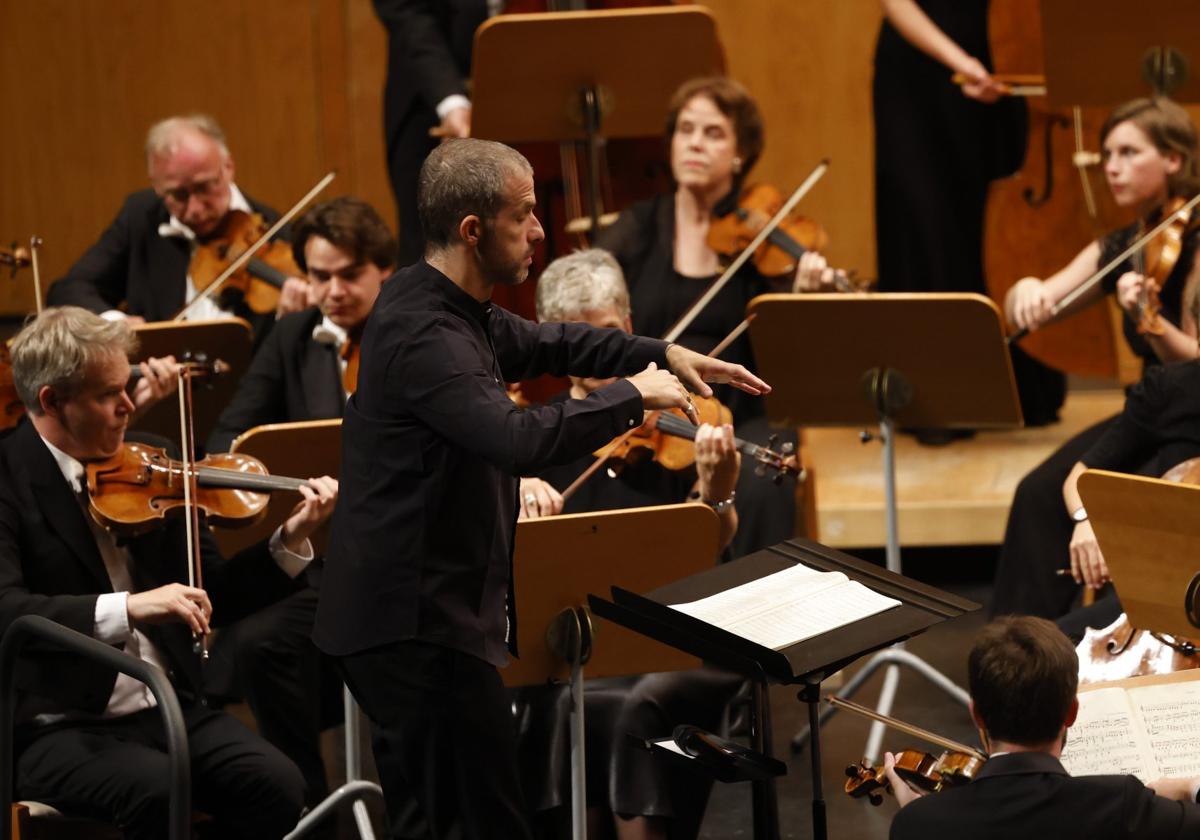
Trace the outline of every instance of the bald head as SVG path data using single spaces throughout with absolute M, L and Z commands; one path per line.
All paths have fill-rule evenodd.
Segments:
M 215 120 L 202 114 L 167 118 L 152 126 L 147 135 L 145 147 L 148 172 L 151 183 L 170 213 L 203 238 L 214 231 L 228 211 L 231 197 L 230 189 L 234 173 L 233 161 L 225 142 L 224 134 Z

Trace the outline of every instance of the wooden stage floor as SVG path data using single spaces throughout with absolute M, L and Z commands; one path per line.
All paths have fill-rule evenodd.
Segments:
M 1096 422 L 1120 412 L 1124 399 L 1121 390 L 1072 390 L 1061 413 L 1061 422 L 1050 426 L 1009 431 L 980 431 L 975 437 L 938 447 L 919 445 L 912 435 L 898 434 L 896 461 L 900 540 L 903 546 L 947 546 L 1000 544 L 1011 500 L 1020 479 L 1072 435 Z M 838 548 L 883 547 L 885 539 L 884 493 L 881 444 L 876 440 L 864 444 L 859 441 L 860 428 L 808 428 L 805 435 L 815 475 L 819 541 Z

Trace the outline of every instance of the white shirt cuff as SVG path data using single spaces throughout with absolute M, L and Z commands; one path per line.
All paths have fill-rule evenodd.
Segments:
M 130 637 L 130 628 L 127 607 L 128 591 L 101 594 L 97 598 L 95 609 L 93 636 L 98 640 L 107 644 L 115 644 L 127 641 Z
M 303 572 L 314 558 L 314 552 L 311 542 L 306 539 L 302 547 L 302 553 L 296 553 L 289 550 L 284 546 L 282 539 L 282 525 L 271 536 L 269 544 L 269 551 L 272 558 L 281 570 L 293 579 Z
M 449 113 L 459 108 L 471 108 L 471 101 L 466 96 L 459 94 L 453 94 L 446 97 L 437 104 L 435 109 L 439 120 L 444 120 Z
M 100 313 L 100 317 L 108 321 L 118 321 L 126 319 L 127 317 L 126 313 L 115 309 L 111 309 Z

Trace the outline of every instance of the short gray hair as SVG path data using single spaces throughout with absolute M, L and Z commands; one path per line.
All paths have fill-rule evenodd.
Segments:
M 566 321 L 581 320 L 586 312 L 614 308 L 623 319 L 631 313 L 629 295 L 620 265 L 608 251 L 599 248 L 581 250 L 554 260 L 545 269 L 538 280 L 536 296 L 536 308 L 539 321 Z
M 221 150 L 223 157 L 228 158 L 229 152 L 224 131 L 213 117 L 196 112 L 195 114 L 172 116 L 157 122 L 148 130 L 144 146 L 147 165 L 155 158 L 165 157 L 173 153 L 178 147 L 180 135 L 186 131 L 196 131 L 206 136 L 215 142 Z
M 49 307 L 26 324 L 13 340 L 11 347 L 12 371 L 15 389 L 27 410 L 34 415 L 43 414 L 38 395 L 44 386 L 51 386 L 64 397 L 70 397 L 83 384 L 92 364 L 116 352 L 128 356 L 137 351 L 137 338 L 124 320 L 109 321 L 79 306 Z
M 457 242 L 459 223 L 468 215 L 477 215 L 486 223 L 495 218 L 504 205 L 507 179 L 514 174 L 532 174 L 532 167 L 523 155 L 504 144 L 472 138 L 448 140 L 432 150 L 422 166 L 418 179 L 417 200 L 420 222 L 428 250 L 436 253 Z

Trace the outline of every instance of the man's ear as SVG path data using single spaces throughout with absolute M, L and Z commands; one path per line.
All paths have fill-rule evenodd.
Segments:
M 1076 721 L 1079 709 L 1079 703 L 1078 696 L 1073 698 L 1063 725 L 1069 729 Z
M 61 416 L 61 398 L 51 385 L 43 385 L 39 390 L 37 396 L 38 402 L 44 414 L 57 418 Z
M 483 226 L 481 218 L 478 215 L 472 214 L 466 216 L 460 221 L 459 230 L 460 237 L 464 243 L 473 246 L 477 246 L 481 238 Z

